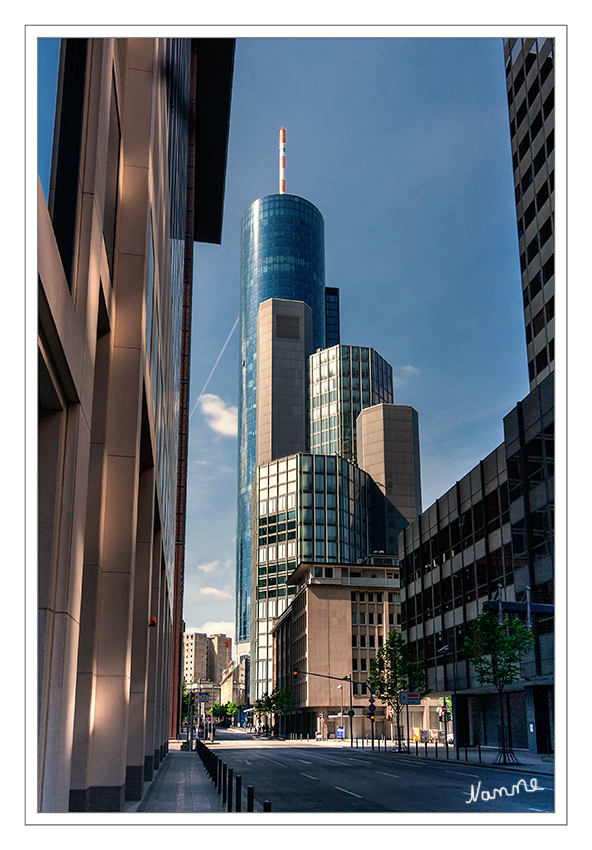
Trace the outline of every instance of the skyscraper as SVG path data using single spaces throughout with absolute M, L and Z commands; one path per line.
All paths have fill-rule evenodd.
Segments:
M 318 209 L 309 201 L 294 195 L 280 193 L 259 198 L 242 214 L 241 229 L 239 355 L 237 525 L 236 564 L 236 642 L 238 651 L 247 650 L 250 633 L 251 530 L 251 487 L 256 464 L 257 338 L 257 321 L 260 304 L 272 298 L 304 302 L 311 310 L 311 329 L 312 351 L 325 346 L 325 276 L 324 221 Z
M 554 90 L 553 39 L 519 38 L 504 40 L 504 50 L 517 216 L 529 377 L 531 391 L 554 370 L 554 292 L 555 288 L 554 247 L 554 130 L 555 121 Z

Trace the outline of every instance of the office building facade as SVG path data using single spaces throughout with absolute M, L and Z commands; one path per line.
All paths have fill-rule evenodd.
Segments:
M 370 549 L 370 478 L 355 465 L 337 456 L 298 454 L 257 466 L 253 487 L 253 553 L 251 599 L 251 694 L 253 700 L 273 689 L 271 624 L 287 607 L 294 589 L 286 586 L 287 579 L 300 562 L 335 564 L 356 561 L 365 557 Z
M 311 310 L 312 350 L 325 347 L 325 278 L 324 223 L 321 213 L 311 202 L 297 196 L 283 193 L 266 196 L 255 201 L 244 213 L 241 222 L 238 427 L 237 533 L 236 554 L 236 640 L 238 652 L 247 651 L 250 632 L 251 531 L 251 488 L 256 462 L 257 387 L 257 322 L 260 304 L 272 298 L 304 302 Z
M 465 638 L 471 635 L 471 623 L 485 610 L 526 617 L 530 605 L 534 649 L 523 659 L 520 680 L 507 689 L 505 697 L 513 746 L 544 753 L 553 751 L 554 614 L 553 519 L 554 441 L 554 394 L 551 374 L 504 418 L 504 442 L 402 532 L 399 543 L 401 573 L 403 630 L 413 658 L 427 665 L 429 686 L 437 693 L 456 691 L 456 727 L 460 745 L 498 745 L 499 702 L 496 690 L 479 685 L 475 672 L 462 650 Z
M 374 405 L 393 402 L 393 381 L 392 368 L 373 348 L 339 345 L 314 352 L 309 359 L 309 432 L 308 443 L 312 452 L 316 454 L 337 454 L 352 461 L 356 460 L 356 421 L 362 409 Z
M 553 39 L 518 38 L 504 40 L 504 48 L 517 216 L 529 377 L 531 390 L 554 370 L 555 348 L 554 316 L 555 275 L 554 242 L 554 136 L 555 127 Z
M 56 85 L 52 104 L 50 172 L 40 180 L 38 198 L 39 358 L 39 556 L 39 682 L 38 809 L 43 812 L 121 811 L 125 800 L 137 800 L 166 753 L 171 723 L 171 692 L 180 685 L 182 670 L 181 624 L 184 491 L 183 382 L 188 380 L 187 317 L 194 240 L 220 241 L 234 48 L 233 40 L 133 39 L 62 39 L 53 53 Z M 205 119 L 211 130 L 207 137 L 199 131 Z

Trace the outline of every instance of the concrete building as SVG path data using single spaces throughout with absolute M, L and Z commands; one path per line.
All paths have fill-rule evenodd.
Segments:
M 288 588 L 295 590 L 290 605 L 273 625 L 271 631 L 274 647 L 274 682 L 278 688 L 291 688 L 295 702 L 295 713 L 281 721 L 284 732 L 313 737 L 336 738 L 338 726 L 344 726 L 344 737 L 370 737 L 372 733 L 371 721 L 367 717 L 370 693 L 366 681 L 372 660 L 400 619 L 400 585 L 397 559 L 386 555 L 373 555 L 358 564 L 339 564 L 330 567 L 317 562 L 300 564 L 287 579 Z M 438 729 L 437 700 L 427 699 L 417 706 L 410 725 Z M 398 734 L 386 706 L 377 699 L 374 735 L 394 740 Z M 355 712 L 350 728 L 349 708 Z M 300 671 L 294 680 L 293 669 Z
M 232 658 L 232 639 L 223 634 L 209 636 L 207 640 L 207 677 L 213 682 L 220 684 L 222 679 L 223 672 L 228 668 Z
M 378 403 L 361 411 L 357 420 L 357 453 L 359 466 L 371 476 L 372 551 L 382 550 L 398 557 L 399 533 L 422 511 L 419 433 L 419 423 L 417 411 L 409 406 Z
M 38 807 L 41 812 L 121 811 L 125 800 L 137 800 L 164 757 L 178 715 L 181 674 L 186 421 L 193 241 L 220 242 L 234 47 L 233 39 L 116 39 L 49 39 L 53 52 L 40 40 L 44 69 L 56 82 L 46 127 L 40 125 L 40 146 L 48 147 L 48 169 L 40 178 L 38 201 L 39 357 L 39 531 L 38 536 L 39 610 Z
M 221 689 L 220 702 L 225 705 L 229 702 L 234 702 L 239 708 L 243 707 L 243 709 L 236 718 L 236 723 L 242 725 L 244 722 L 244 709 L 249 703 L 249 670 L 250 660 L 248 656 L 243 656 L 236 662 L 231 660 L 229 665 L 222 675 L 221 682 Z
M 184 644 L 184 673 L 183 680 L 187 686 L 199 681 L 208 679 L 208 638 L 206 634 L 200 633 L 185 633 L 183 638 Z
M 498 744 L 499 703 L 496 691 L 478 684 L 474 670 L 461 649 L 474 619 L 486 609 L 526 617 L 526 600 L 530 598 L 534 650 L 523 659 L 521 680 L 507 690 L 506 704 L 513 746 L 545 753 L 553 751 L 554 600 L 553 537 L 554 412 L 553 375 L 547 377 L 504 420 L 505 441 L 402 532 L 400 539 L 403 632 L 414 659 L 426 663 L 429 683 L 435 694 L 448 694 L 457 689 L 457 731 L 460 744 Z M 440 650 L 447 645 L 450 650 L 445 654 Z
M 257 414 L 256 437 L 256 464 L 261 464 L 271 460 L 307 450 L 308 417 L 307 412 L 307 380 L 306 363 L 312 348 L 312 310 L 301 301 L 271 299 L 261 304 L 259 308 L 257 330 L 257 385 L 256 402 Z
M 554 304 L 555 282 L 554 243 L 554 132 L 555 126 L 554 91 L 553 39 L 504 39 L 504 48 L 517 216 L 529 377 L 531 390 L 554 370 Z

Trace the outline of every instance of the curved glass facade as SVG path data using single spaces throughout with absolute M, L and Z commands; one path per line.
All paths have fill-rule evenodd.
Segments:
M 256 377 L 257 317 L 259 305 L 270 298 L 304 301 L 312 310 L 313 350 L 325 347 L 325 285 L 324 220 L 318 209 L 307 200 L 291 194 L 273 194 L 257 200 L 244 212 L 241 223 L 239 376 L 239 395 L 237 538 L 236 614 L 236 642 L 247 641 L 250 635 L 251 531 L 251 487 L 256 461 Z

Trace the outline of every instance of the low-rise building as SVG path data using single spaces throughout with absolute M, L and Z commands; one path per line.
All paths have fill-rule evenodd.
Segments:
M 372 727 L 368 714 L 370 691 L 366 683 L 372 661 L 392 630 L 397 628 L 400 621 L 400 587 L 398 560 L 382 553 L 375 553 L 357 564 L 300 563 L 287 579 L 287 585 L 296 588 L 291 603 L 271 628 L 274 648 L 274 682 L 277 689 L 292 688 L 296 710 L 288 717 L 279 719 L 283 732 L 328 738 L 337 737 L 339 727 L 344 727 L 343 737 L 371 737 Z M 376 698 L 375 737 L 396 738 L 396 729 L 389 716 L 388 707 Z M 425 700 L 411 723 L 427 729 L 434 719 L 429 710 L 437 707 L 437 701 Z M 348 713 L 354 711 L 351 723 Z

